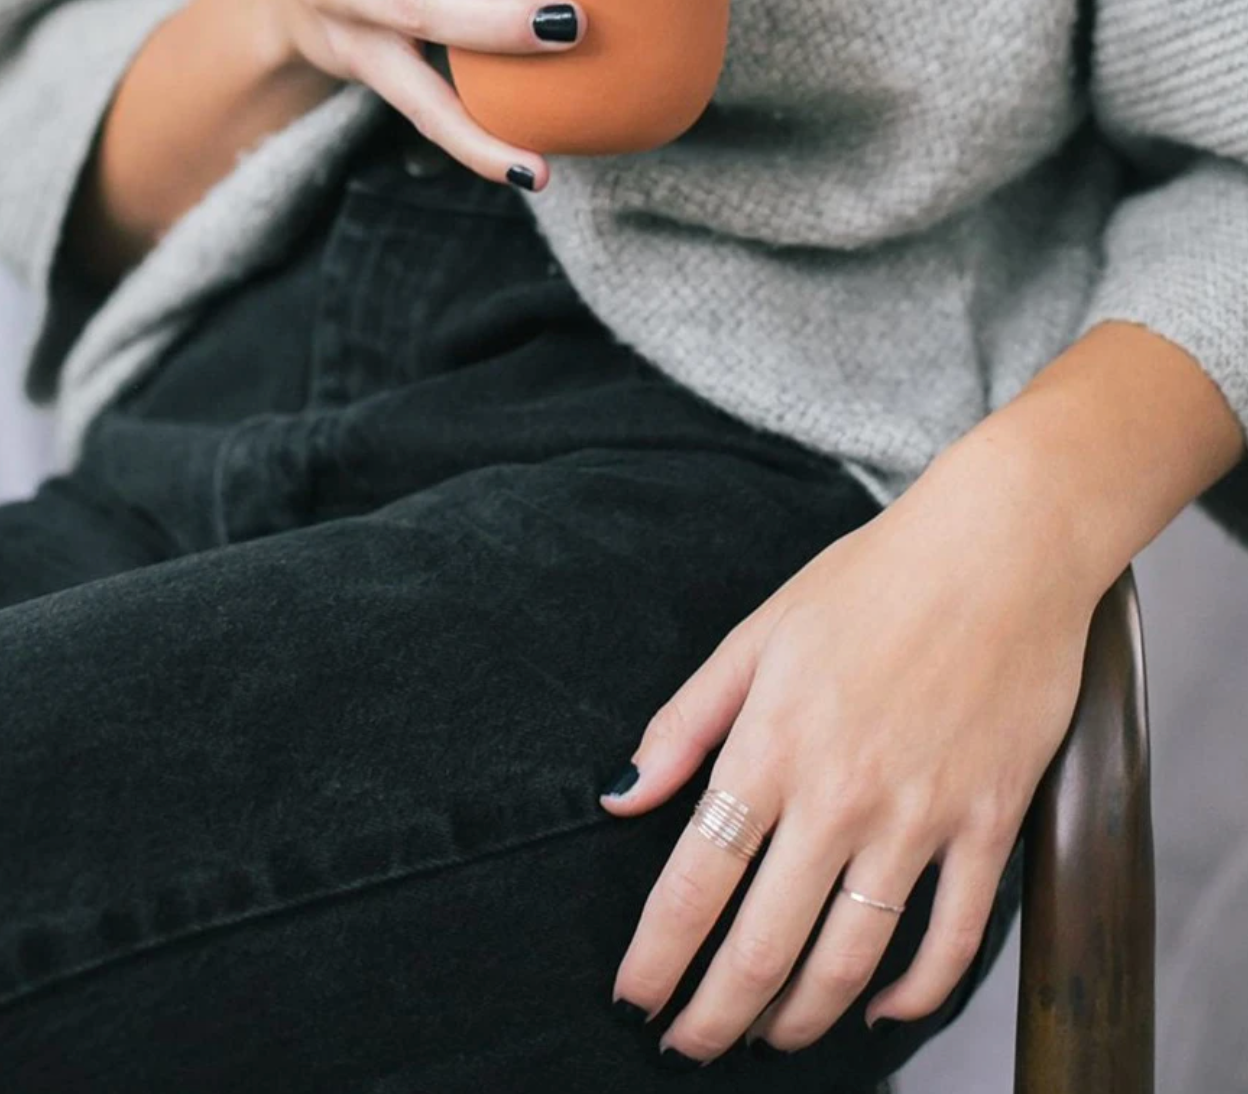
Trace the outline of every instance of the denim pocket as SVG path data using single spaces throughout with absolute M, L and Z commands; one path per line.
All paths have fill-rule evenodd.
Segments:
M 393 159 L 364 169 L 350 180 L 324 256 L 313 349 L 312 404 L 320 406 L 338 405 L 434 375 L 452 365 L 438 349 L 438 331 L 461 316 L 487 308 L 493 298 L 522 286 L 538 286 L 563 277 L 518 195 L 453 165 L 433 177 L 411 177 Z

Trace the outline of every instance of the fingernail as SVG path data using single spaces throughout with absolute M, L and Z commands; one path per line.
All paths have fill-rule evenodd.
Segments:
M 869 1026 L 872 1032 L 883 1034 L 890 1033 L 902 1024 L 900 1021 L 891 1018 L 881 1017 Z
M 613 1016 L 623 1024 L 632 1028 L 642 1028 L 647 1022 L 650 1016 L 644 1009 L 624 999 L 616 999 L 612 1005 Z
M 786 1058 L 789 1054 L 777 1048 L 762 1038 L 756 1038 L 748 1043 L 749 1052 L 757 1059 L 770 1062 Z
M 659 1057 L 659 1064 L 662 1069 L 670 1072 L 687 1074 L 696 1071 L 704 1066 L 703 1062 L 687 1057 L 675 1049 L 666 1048 L 661 1050 Z
M 635 764 L 629 763 L 622 773 L 617 777 L 603 793 L 604 797 L 622 797 L 636 784 L 639 778 L 639 770 Z
M 576 10 L 571 4 L 555 4 L 542 7 L 535 14 L 532 21 L 533 30 L 537 38 L 545 42 L 571 43 L 576 41 L 578 33 L 578 18 Z
M 532 192 L 535 188 L 535 173 L 527 167 L 517 165 L 511 167 L 507 172 L 507 179 L 513 186 Z

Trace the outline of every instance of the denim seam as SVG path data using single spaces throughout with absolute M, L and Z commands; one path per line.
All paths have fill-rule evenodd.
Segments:
M 45 979 L 26 985 L 7 995 L 0 994 L 0 1012 L 9 1010 L 34 996 L 57 989 L 74 980 L 143 958 L 171 946 L 197 939 L 202 936 L 264 919 L 271 919 L 312 907 L 350 898 L 377 889 L 426 876 L 476 864 L 499 855 L 527 849 L 552 839 L 579 834 L 604 826 L 617 819 L 605 813 L 598 817 L 563 824 L 539 833 L 485 847 L 468 856 L 436 859 L 392 873 L 379 875 L 334 888 L 312 893 L 265 908 L 223 917 L 182 931 L 175 931 L 125 949 L 61 970 Z
M 229 532 L 225 511 L 224 492 L 225 466 L 232 452 L 242 425 L 231 429 L 217 449 L 213 466 L 211 493 L 211 523 L 216 546 L 223 547 L 229 544 Z

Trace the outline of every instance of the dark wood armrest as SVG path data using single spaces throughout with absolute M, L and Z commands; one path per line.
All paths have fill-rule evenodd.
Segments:
M 1141 625 L 1133 575 L 1129 569 L 1105 596 L 1092 619 L 1080 696 L 1070 733 L 1037 792 L 1025 828 L 1025 869 L 1015 1094 L 1149 1094 L 1153 1091 L 1155 895 L 1146 695 Z

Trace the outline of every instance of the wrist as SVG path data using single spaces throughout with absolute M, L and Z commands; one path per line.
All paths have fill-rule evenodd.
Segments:
M 930 512 L 929 529 L 959 529 L 957 550 L 968 556 L 966 562 L 982 573 L 1004 574 L 1009 582 L 1025 584 L 1053 606 L 1064 604 L 1079 614 L 1090 611 L 1132 558 L 1132 552 L 1088 516 L 1095 509 L 1027 429 L 994 417 L 988 418 L 940 454 L 901 501 Z
M 1038 375 L 1016 399 L 989 416 L 941 454 L 915 486 L 920 496 L 960 497 L 969 519 L 1036 541 L 1087 595 L 1099 598 L 1137 554 L 1184 508 L 1231 467 L 1243 452 L 1241 431 L 1226 403 L 1200 367 L 1185 351 L 1143 328 L 1127 324 L 1105 324 L 1074 345 Z

